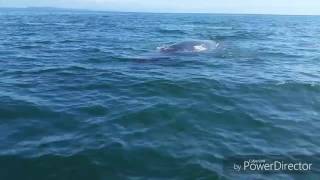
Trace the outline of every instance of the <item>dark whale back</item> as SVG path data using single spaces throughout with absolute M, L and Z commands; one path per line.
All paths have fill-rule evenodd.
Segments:
M 162 46 L 158 48 L 162 53 L 197 53 L 204 52 L 212 50 L 216 48 L 218 44 L 216 42 L 212 41 L 202 41 L 198 40 L 200 41 L 184 41 L 182 42 L 169 45 Z

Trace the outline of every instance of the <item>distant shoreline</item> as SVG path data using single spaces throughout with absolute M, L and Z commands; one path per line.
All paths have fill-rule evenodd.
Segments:
M 109 13 L 136 13 L 155 14 L 194 14 L 221 15 L 228 15 L 233 16 L 231 15 L 256 16 L 320 16 L 320 13 L 319 15 L 307 14 L 275 14 L 269 13 L 271 14 L 265 13 L 236 13 L 238 12 L 232 13 L 225 13 L 219 12 L 215 13 L 211 12 L 166 12 L 158 11 L 160 12 L 142 11 L 130 11 L 110 10 L 89 9 L 73 8 L 51 7 L 0 7 L 0 10 L 25 10 L 29 11 L 33 10 L 48 11 L 65 11 L 84 12 L 90 12 Z

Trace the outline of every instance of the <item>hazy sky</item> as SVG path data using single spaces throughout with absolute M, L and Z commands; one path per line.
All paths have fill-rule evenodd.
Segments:
M 320 15 L 320 0 L 0 0 L 0 7 L 14 7 L 45 6 L 56 7 L 75 8 L 99 10 L 129 11 L 165 12 L 200 12 L 223 13 L 256 13 L 279 14 L 316 14 Z

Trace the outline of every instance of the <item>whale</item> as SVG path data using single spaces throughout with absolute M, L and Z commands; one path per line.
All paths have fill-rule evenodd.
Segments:
M 219 44 L 213 41 L 207 40 L 193 40 L 189 41 L 184 41 L 172 44 L 161 46 L 157 48 L 160 52 L 165 53 L 199 53 L 204 52 L 211 51 L 217 48 Z

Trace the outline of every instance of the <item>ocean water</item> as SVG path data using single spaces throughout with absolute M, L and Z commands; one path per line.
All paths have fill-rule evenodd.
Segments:
M 0 180 L 34 180 L 57 179 L 61 180 L 157 179 L 299 179 L 298 174 L 254 174 L 244 175 L 225 173 L 223 162 L 228 156 L 253 155 L 307 155 L 313 157 L 319 162 L 320 146 L 320 17 L 314 16 L 223 15 L 203 14 L 174 14 L 122 13 L 34 9 L 26 10 L 0 9 Z M 307 179 L 320 179 L 320 173 L 302 175 Z M 204 42 L 215 44 L 208 48 Z M 177 51 L 165 51 L 172 48 Z

